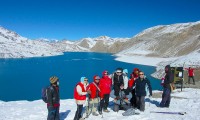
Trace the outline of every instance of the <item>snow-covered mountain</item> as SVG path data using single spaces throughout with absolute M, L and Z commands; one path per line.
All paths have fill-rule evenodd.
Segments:
M 93 38 L 85 38 L 77 42 L 78 45 L 88 49 L 90 49 L 90 51 L 95 52 L 101 52 L 116 53 L 124 49 L 122 47 L 121 49 L 121 44 L 122 44 L 129 40 L 131 38 L 111 38 L 107 36 L 99 36 L 101 37 Z
M 49 44 L 45 42 L 29 40 L 28 38 L 23 37 L 12 31 L 10 31 L 2 27 L 0 27 L 0 58 L 18 58 L 29 57 L 46 56 L 59 55 L 63 54 L 61 52 L 57 52 L 51 49 L 52 48 Z
M 2 27 L 0 27 L 0 58 L 18 58 L 31 57 L 50 56 L 61 55 L 66 51 L 88 51 L 88 49 L 83 48 L 77 45 L 70 41 L 64 40 L 63 41 L 53 40 L 43 39 L 45 38 L 35 40 L 31 40 L 27 38 L 23 37 L 12 31 L 6 29 Z
M 133 37 L 131 40 L 127 41 L 124 45 L 128 48 L 118 53 L 117 55 L 122 57 L 122 56 L 127 58 L 125 59 L 131 59 L 126 57 L 131 57 L 132 61 L 134 61 L 134 59 L 139 60 L 136 63 L 149 65 L 154 66 L 158 66 L 157 71 L 162 71 L 163 73 L 163 68 L 166 64 L 170 64 L 173 66 L 183 66 L 184 63 L 187 66 L 193 65 L 200 66 L 200 21 L 196 22 L 188 23 L 183 23 L 168 25 L 161 25 L 157 26 L 147 29 Z M 163 75 L 159 72 L 158 72 L 153 75 L 153 76 L 159 78 Z M 128 60 L 124 60 L 120 58 L 117 60 L 127 61 Z

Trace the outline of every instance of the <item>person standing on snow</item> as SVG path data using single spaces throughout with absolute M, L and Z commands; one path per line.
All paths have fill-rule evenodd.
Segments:
M 108 71 L 103 71 L 103 75 L 101 79 L 100 80 L 99 87 L 101 91 L 100 97 L 101 95 L 101 97 L 99 113 L 102 114 L 102 108 L 104 112 L 111 112 L 106 108 L 108 107 L 110 94 L 112 87 L 112 81 L 109 77 L 108 75 Z
M 192 77 L 193 81 L 194 86 L 195 85 L 194 72 L 195 69 L 190 67 L 189 68 L 185 68 L 187 71 L 188 69 L 188 84 L 190 84 L 190 80 Z
M 58 77 L 54 76 L 50 77 L 50 89 L 47 90 L 47 95 L 48 99 L 47 103 L 48 115 L 47 120 L 60 120 L 59 115 L 60 100 L 59 91 L 59 81 Z
M 84 105 L 86 100 L 86 95 L 90 93 L 90 91 L 87 91 L 88 81 L 89 80 L 85 77 L 81 77 L 80 81 L 76 86 L 74 90 L 74 96 L 77 106 L 77 110 L 74 117 L 74 120 L 78 120 L 82 119 L 82 115 L 81 115 L 83 107 L 83 103 Z
M 128 101 L 128 97 L 126 96 L 128 96 L 130 91 L 128 87 L 129 78 L 128 75 L 128 71 L 129 70 L 125 69 L 123 71 L 123 78 L 124 86 L 124 90 L 126 97 L 125 95 L 125 100 Z
M 119 99 L 120 97 L 119 96 L 120 86 L 123 85 L 124 85 L 123 74 L 122 75 L 123 69 L 121 68 L 117 68 L 114 74 L 112 74 L 111 79 L 112 77 L 112 81 L 114 88 L 113 86 L 114 90 L 114 95 L 117 97 L 114 99 Z
M 165 71 L 166 75 L 165 75 L 163 87 L 164 89 L 163 88 L 162 100 L 160 104 L 160 107 L 169 107 L 170 106 L 171 96 L 171 90 L 172 92 L 171 88 L 171 84 L 173 81 L 173 75 L 171 71 L 170 65 L 166 65 L 168 66 L 165 66 Z
M 87 117 L 89 116 L 92 111 L 92 113 L 93 116 L 97 116 L 100 114 L 96 113 L 97 111 L 97 110 L 99 103 L 99 95 L 101 91 L 99 87 L 99 85 L 100 77 L 96 75 L 93 77 L 94 82 L 90 83 L 88 87 L 88 90 L 91 91 L 89 98 L 89 108 L 88 112 L 90 113 L 87 113 Z
M 132 97 L 130 101 L 132 106 L 135 108 L 137 107 L 136 100 L 135 89 L 133 89 L 133 86 L 136 79 L 138 79 L 139 75 L 139 69 L 138 68 L 134 68 L 130 78 L 131 78 L 128 83 L 129 85 L 129 89 L 132 95 Z
M 150 95 L 151 98 L 152 94 L 152 88 L 149 80 L 145 77 L 143 72 L 141 71 L 140 70 L 138 79 L 136 79 L 133 86 L 135 89 L 136 99 L 137 107 L 140 111 L 144 111 L 145 109 L 145 97 L 147 94 L 146 87 L 148 87 Z

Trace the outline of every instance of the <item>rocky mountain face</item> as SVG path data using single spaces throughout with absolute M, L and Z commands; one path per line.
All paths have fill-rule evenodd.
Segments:
M 199 51 L 200 49 L 200 20 L 199 22 L 189 23 L 178 24 L 168 25 L 158 26 L 147 29 L 133 37 L 133 38 L 125 43 L 128 48 L 120 52 L 123 54 L 130 55 L 143 55 L 153 57 L 165 57 L 163 58 L 170 57 L 177 57 L 187 55 L 195 51 Z
M 122 45 L 123 44 L 131 38 L 111 38 L 107 36 L 99 36 L 101 37 L 93 38 L 85 38 L 77 42 L 78 45 L 82 47 L 86 48 L 93 52 L 103 52 L 112 53 L 116 53 L 122 50 L 123 50 Z
M 172 66 L 187 66 L 185 67 L 194 66 L 200 66 L 200 21 L 196 22 L 178 24 L 166 25 L 161 25 L 157 26 L 147 29 L 140 33 L 135 36 L 125 43 L 124 44 L 127 48 L 116 54 L 119 54 L 129 56 L 136 56 L 134 57 L 141 56 L 147 57 L 162 58 L 166 58 L 166 60 L 157 64 L 157 72 L 153 74 L 154 77 L 161 78 L 164 72 L 163 69 L 165 65 L 169 64 Z

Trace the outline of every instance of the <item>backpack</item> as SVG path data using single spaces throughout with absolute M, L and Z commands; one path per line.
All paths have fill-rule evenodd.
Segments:
M 48 103 L 48 97 L 47 92 L 50 88 L 51 89 L 53 88 L 50 86 L 45 86 L 47 87 L 43 87 L 42 90 L 41 96 L 43 101 L 46 103 Z
M 139 113 L 134 111 L 136 110 L 134 108 L 130 108 L 123 113 L 121 114 L 124 116 L 125 116 L 138 115 Z

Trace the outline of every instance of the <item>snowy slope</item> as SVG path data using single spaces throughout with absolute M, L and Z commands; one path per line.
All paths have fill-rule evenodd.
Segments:
M 88 51 L 88 49 L 81 47 L 77 45 L 73 42 L 65 40 L 66 41 L 51 40 L 43 38 L 42 38 L 35 40 L 31 40 L 27 38 L 23 37 L 12 31 L 6 29 L 2 27 L 0 27 L 0 58 L 18 58 L 33 57 L 50 56 L 61 55 L 64 53 L 62 52 L 71 51 Z
M 157 72 L 152 75 L 157 78 L 161 78 L 164 72 L 163 69 L 165 65 L 169 64 L 174 67 L 183 66 L 183 63 L 186 67 L 190 66 L 194 66 L 199 67 L 200 65 L 200 21 L 196 21 L 198 22 L 187 23 L 183 23 L 168 25 L 161 25 L 157 26 L 147 29 L 135 36 L 129 41 L 128 40 L 129 47 L 115 55 L 119 57 L 115 59 L 117 60 L 132 63 L 147 65 L 152 66 L 156 66 L 157 68 Z
M 29 57 L 46 56 L 59 55 L 63 54 L 61 52 L 57 52 L 52 50 L 50 45 L 48 43 L 39 41 L 33 41 L 26 38 L 22 37 L 16 33 L 5 29 L 1 27 L 0 28 L 0 58 L 18 58 Z
M 194 89 L 186 88 L 188 89 L 183 89 L 183 92 L 180 92 L 180 90 L 176 90 L 176 91 L 172 93 L 171 105 L 170 108 L 158 108 L 157 106 L 161 100 L 161 98 L 156 98 L 146 99 L 146 110 L 139 115 L 127 116 L 129 117 L 122 116 L 123 111 L 121 109 L 118 113 L 112 111 L 112 105 L 110 104 L 109 108 L 111 112 L 109 113 L 103 113 L 103 118 L 100 117 L 102 116 L 89 116 L 88 120 L 142 120 L 200 120 L 199 116 L 200 100 L 200 89 Z M 25 101 L 20 101 L 6 102 L 0 101 L 0 111 L 1 109 L 0 116 L 0 120 L 45 120 L 47 115 L 47 111 L 45 103 L 41 100 L 36 100 L 38 101 L 31 101 L 33 102 Z M 75 116 L 76 106 L 75 101 L 72 99 L 68 99 L 66 100 L 61 100 L 61 104 L 60 113 L 61 120 L 73 120 L 74 114 Z M 161 114 L 163 113 L 149 113 L 152 112 L 187 112 L 187 114 L 183 115 Z M 111 102 L 112 104 L 112 98 L 110 98 Z

